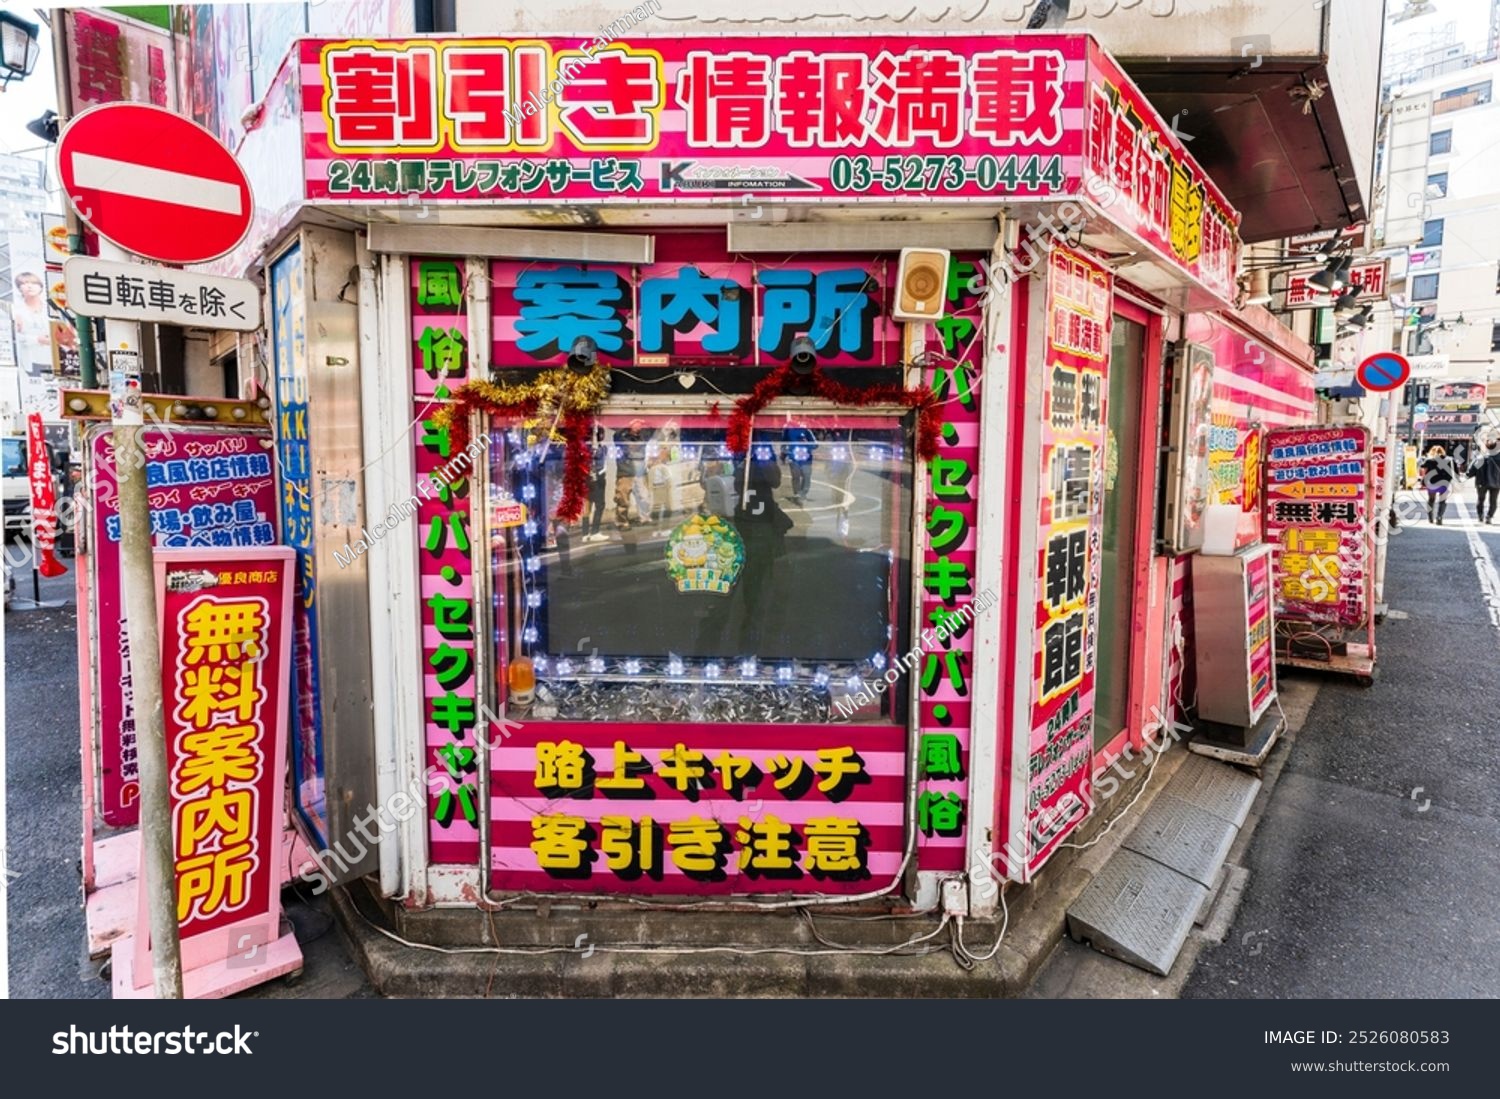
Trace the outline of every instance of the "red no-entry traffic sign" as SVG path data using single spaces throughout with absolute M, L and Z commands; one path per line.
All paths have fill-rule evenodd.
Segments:
M 1368 391 L 1377 392 L 1391 391 L 1404 385 L 1410 377 L 1411 371 L 1409 363 L 1401 354 L 1391 351 L 1374 353 L 1362 361 L 1357 371 L 1357 382 Z
M 209 261 L 233 249 L 248 232 L 253 208 L 250 184 L 236 159 L 213 135 L 193 122 L 158 107 L 139 104 L 110 104 L 86 110 L 70 121 L 59 139 L 59 174 L 71 205 L 102 236 L 129 252 L 166 263 L 189 264 Z

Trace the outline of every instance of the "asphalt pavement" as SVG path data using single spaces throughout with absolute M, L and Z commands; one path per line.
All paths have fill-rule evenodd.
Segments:
M 73 559 L 64 560 L 70 571 L 62 577 L 40 581 L 42 608 L 33 607 L 31 572 L 17 572 L 17 595 L 4 617 L 6 795 L 7 801 L 6 903 L 9 917 L 10 995 L 15 998 L 109 998 L 111 986 L 99 976 L 99 962 L 86 959 L 80 868 L 80 781 Z M 242 995 L 249 997 L 345 998 L 373 995 L 363 973 L 350 958 L 325 897 L 305 898 L 292 889 L 283 891 L 283 904 L 304 952 L 304 976 L 296 984 L 278 979 Z
M 1250 874 L 1241 906 L 1225 943 L 1205 949 L 1180 994 L 1188 998 L 1404 997 L 1500 997 L 1500 924 L 1494 909 L 1500 894 L 1500 590 L 1494 568 L 1500 560 L 1500 527 L 1476 524 L 1472 488 L 1465 484 L 1441 529 L 1422 520 L 1405 524 L 1390 541 L 1385 593 L 1392 614 L 1377 630 L 1378 679 L 1365 689 L 1342 677 L 1327 676 L 1295 741 L 1243 861 Z

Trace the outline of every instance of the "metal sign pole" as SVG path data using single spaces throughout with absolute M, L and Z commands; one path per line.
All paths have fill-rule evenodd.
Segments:
M 140 329 L 137 323 L 110 320 L 105 322 L 120 533 L 120 568 L 127 620 L 133 705 L 140 778 L 140 828 L 147 873 L 140 887 L 147 890 L 150 929 L 136 927 L 136 935 L 149 934 L 157 999 L 183 999 L 182 969 L 176 899 L 174 852 L 165 734 L 160 647 L 151 536 L 140 380 Z

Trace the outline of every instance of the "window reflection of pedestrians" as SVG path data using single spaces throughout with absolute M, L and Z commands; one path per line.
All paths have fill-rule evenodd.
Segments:
M 585 542 L 602 540 L 601 528 L 606 505 L 606 464 L 608 451 L 603 427 L 596 427 L 592 445 L 588 502 L 588 506 L 581 528 Z
M 789 464 L 792 482 L 791 502 L 799 505 L 806 501 L 811 488 L 811 470 L 814 452 L 818 445 L 812 430 L 799 425 L 788 428 L 783 435 L 782 460 Z
M 831 447 L 830 457 L 827 467 L 836 514 L 837 531 L 840 538 L 847 538 L 850 530 L 850 507 L 853 501 L 851 486 L 855 469 L 852 444 L 840 443 Z
M 617 527 L 622 531 L 628 530 L 632 523 L 642 522 L 649 509 L 649 499 L 644 482 L 646 457 L 646 441 L 648 437 L 643 420 L 637 419 L 630 422 L 628 426 L 615 432 L 616 462 L 616 476 L 614 498 Z M 632 502 L 636 508 L 636 516 L 632 516 Z
M 736 650 L 743 654 L 754 654 L 761 637 L 779 637 L 778 623 L 781 616 L 776 590 L 777 562 L 786 555 L 786 535 L 795 527 L 792 520 L 776 501 L 775 491 L 782 483 L 781 471 L 770 446 L 752 446 L 750 454 L 735 464 L 734 479 L 736 499 L 735 522 L 745 545 L 745 565 L 733 595 Z
M 699 612 L 695 649 L 700 656 L 756 656 L 764 638 L 777 638 L 781 614 L 776 591 L 777 563 L 786 553 L 786 536 L 795 524 L 777 503 L 774 494 L 783 479 L 773 448 L 761 444 L 752 448 L 752 457 L 734 461 L 732 476 L 709 476 L 734 492 L 734 498 L 723 502 L 744 544 L 744 565 L 726 601 L 705 602 Z M 706 496 L 702 510 L 707 514 L 715 514 L 711 496 Z M 713 465 L 705 462 L 705 472 Z

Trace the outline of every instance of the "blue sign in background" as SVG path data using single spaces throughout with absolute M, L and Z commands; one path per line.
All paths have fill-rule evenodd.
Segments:
M 304 260 L 298 244 L 279 256 L 271 268 L 271 310 L 276 412 L 276 438 L 284 544 L 297 551 L 292 654 L 295 686 L 289 721 L 296 807 L 320 849 L 326 845 L 327 834 L 318 650 L 316 565 L 314 559 L 309 422 L 307 401 L 308 371 L 304 289 Z

